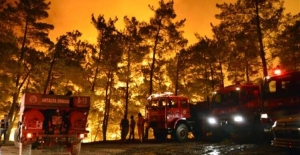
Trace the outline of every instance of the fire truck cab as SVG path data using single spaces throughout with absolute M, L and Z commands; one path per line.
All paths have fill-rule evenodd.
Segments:
M 210 140 L 217 141 L 227 138 L 231 138 L 235 140 L 244 141 L 250 137 L 262 137 L 263 132 L 263 128 L 261 124 L 260 117 L 260 86 L 251 84 L 236 84 L 221 88 L 213 93 L 210 112 L 207 117 L 205 127 L 205 133 L 206 139 Z M 257 139 L 253 139 L 254 141 L 259 140 Z
M 300 71 L 295 71 L 291 72 L 283 72 L 285 73 L 280 72 L 272 76 L 265 78 L 262 87 L 262 112 L 261 119 L 265 125 L 265 129 L 270 131 L 272 126 L 277 119 L 286 116 L 296 114 L 300 112 Z
M 162 94 L 153 94 L 148 97 L 148 103 L 146 107 L 147 113 L 147 119 L 149 126 L 147 126 L 153 130 L 155 139 L 161 141 L 166 139 L 168 135 L 180 142 L 185 141 L 188 137 L 188 133 L 193 130 L 194 122 L 191 118 L 189 101 L 187 97 L 176 96 L 171 93 L 164 93 Z

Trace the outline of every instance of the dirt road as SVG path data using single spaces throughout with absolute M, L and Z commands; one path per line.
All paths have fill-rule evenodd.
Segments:
M 123 144 L 119 142 L 108 142 L 104 143 L 102 142 L 92 143 L 88 143 L 82 144 L 81 151 L 80 155 L 183 155 L 181 154 L 188 155 L 295 155 L 299 155 L 300 153 L 298 150 L 293 150 L 283 149 L 264 144 L 259 146 L 254 144 L 235 144 L 228 141 L 227 142 L 217 143 L 192 142 L 178 143 L 173 142 L 157 143 L 141 143 L 135 142 L 127 143 Z M 49 150 L 32 150 L 32 155 L 67 155 L 68 153 L 61 148 Z M 2 146 L 2 155 L 18 155 L 18 149 L 11 144 L 7 144 L 9 145 Z

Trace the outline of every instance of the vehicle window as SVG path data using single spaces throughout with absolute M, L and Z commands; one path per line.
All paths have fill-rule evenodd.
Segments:
M 161 107 L 162 108 L 166 106 L 166 101 L 164 100 L 159 100 L 159 107 Z
M 213 106 L 218 106 L 216 107 L 222 106 L 222 107 L 238 105 L 239 103 L 239 92 L 234 90 L 234 91 L 218 93 L 213 96 Z
M 221 102 L 222 95 L 221 94 L 217 94 L 215 95 L 214 96 L 213 101 L 216 102 Z
M 188 104 L 186 100 L 182 100 L 180 101 L 181 103 L 181 108 L 187 108 L 188 106 Z
M 276 93 L 276 92 L 280 93 L 284 93 L 290 91 L 292 91 L 293 82 L 292 81 L 280 80 L 277 81 L 273 80 L 275 81 L 270 81 L 269 84 L 269 89 L 270 93 Z
M 258 88 L 254 87 L 245 87 L 247 88 L 243 88 L 241 91 L 241 103 L 244 104 L 249 102 L 253 100 L 258 97 Z
M 178 106 L 177 100 L 173 99 L 174 100 L 169 100 L 169 106 L 168 104 L 169 108 L 177 108 Z
M 264 83 L 262 91 L 262 97 L 265 98 L 277 98 L 291 96 L 296 96 L 300 95 L 300 74 L 295 74 L 291 73 L 293 74 L 288 74 L 281 76 L 276 76 L 266 81 L 266 83 Z
M 291 92 L 296 92 L 300 91 L 300 81 L 285 81 L 285 88 L 284 89 L 288 92 L 293 93 Z
M 270 81 L 269 84 L 269 91 L 270 93 L 275 92 L 276 92 L 276 81 Z
M 155 109 L 160 108 L 164 108 L 165 105 L 166 107 L 166 101 L 164 100 L 153 100 L 149 102 L 148 108 L 152 108 Z

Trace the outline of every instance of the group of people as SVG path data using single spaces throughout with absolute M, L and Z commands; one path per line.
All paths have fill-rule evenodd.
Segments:
M 133 141 L 135 139 L 134 136 L 136 134 L 134 134 L 136 123 L 132 114 L 130 118 L 130 123 L 128 119 L 127 120 L 127 115 L 125 114 L 123 119 L 121 120 L 120 124 L 121 134 L 121 138 L 122 142 L 126 142 L 126 138 L 129 132 L 129 140 Z M 144 128 L 145 120 L 140 112 L 139 114 L 138 112 L 138 119 L 137 123 L 138 129 L 138 133 L 139 141 L 142 142 L 144 141 Z
M 5 144 L 7 139 L 6 135 L 8 134 L 6 134 L 8 127 L 9 124 L 8 119 L 8 115 L 4 115 L 4 117 L 5 118 L 1 119 L 0 134 L 0 140 L 1 140 L 3 144 Z M 3 135 L 3 139 L 2 141 L 2 137 Z

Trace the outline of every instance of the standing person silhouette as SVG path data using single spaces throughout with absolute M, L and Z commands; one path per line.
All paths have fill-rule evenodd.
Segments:
M 140 142 L 143 142 L 144 140 L 144 126 L 145 120 L 142 116 L 141 113 L 138 113 L 138 125 L 137 123 L 138 127 L 138 134 Z
M 136 123 L 134 119 L 134 117 L 132 114 L 131 116 L 130 119 L 131 117 L 130 124 L 130 131 L 129 140 L 134 141 L 134 131 Z
M 8 115 L 4 115 L 4 117 L 5 118 L 1 119 L 0 134 L 0 141 L 2 138 L 2 134 L 3 136 L 3 142 L 1 143 L 5 144 L 6 142 L 7 137 L 6 139 L 6 134 L 8 127 L 9 123 L 8 122 Z
M 126 138 L 129 130 L 129 122 L 127 118 L 127 115 L 125 114 L 123 119 L 121 120 L 120 124 L 121 134 L 121 138 L 122 142 L 126 142 Z

